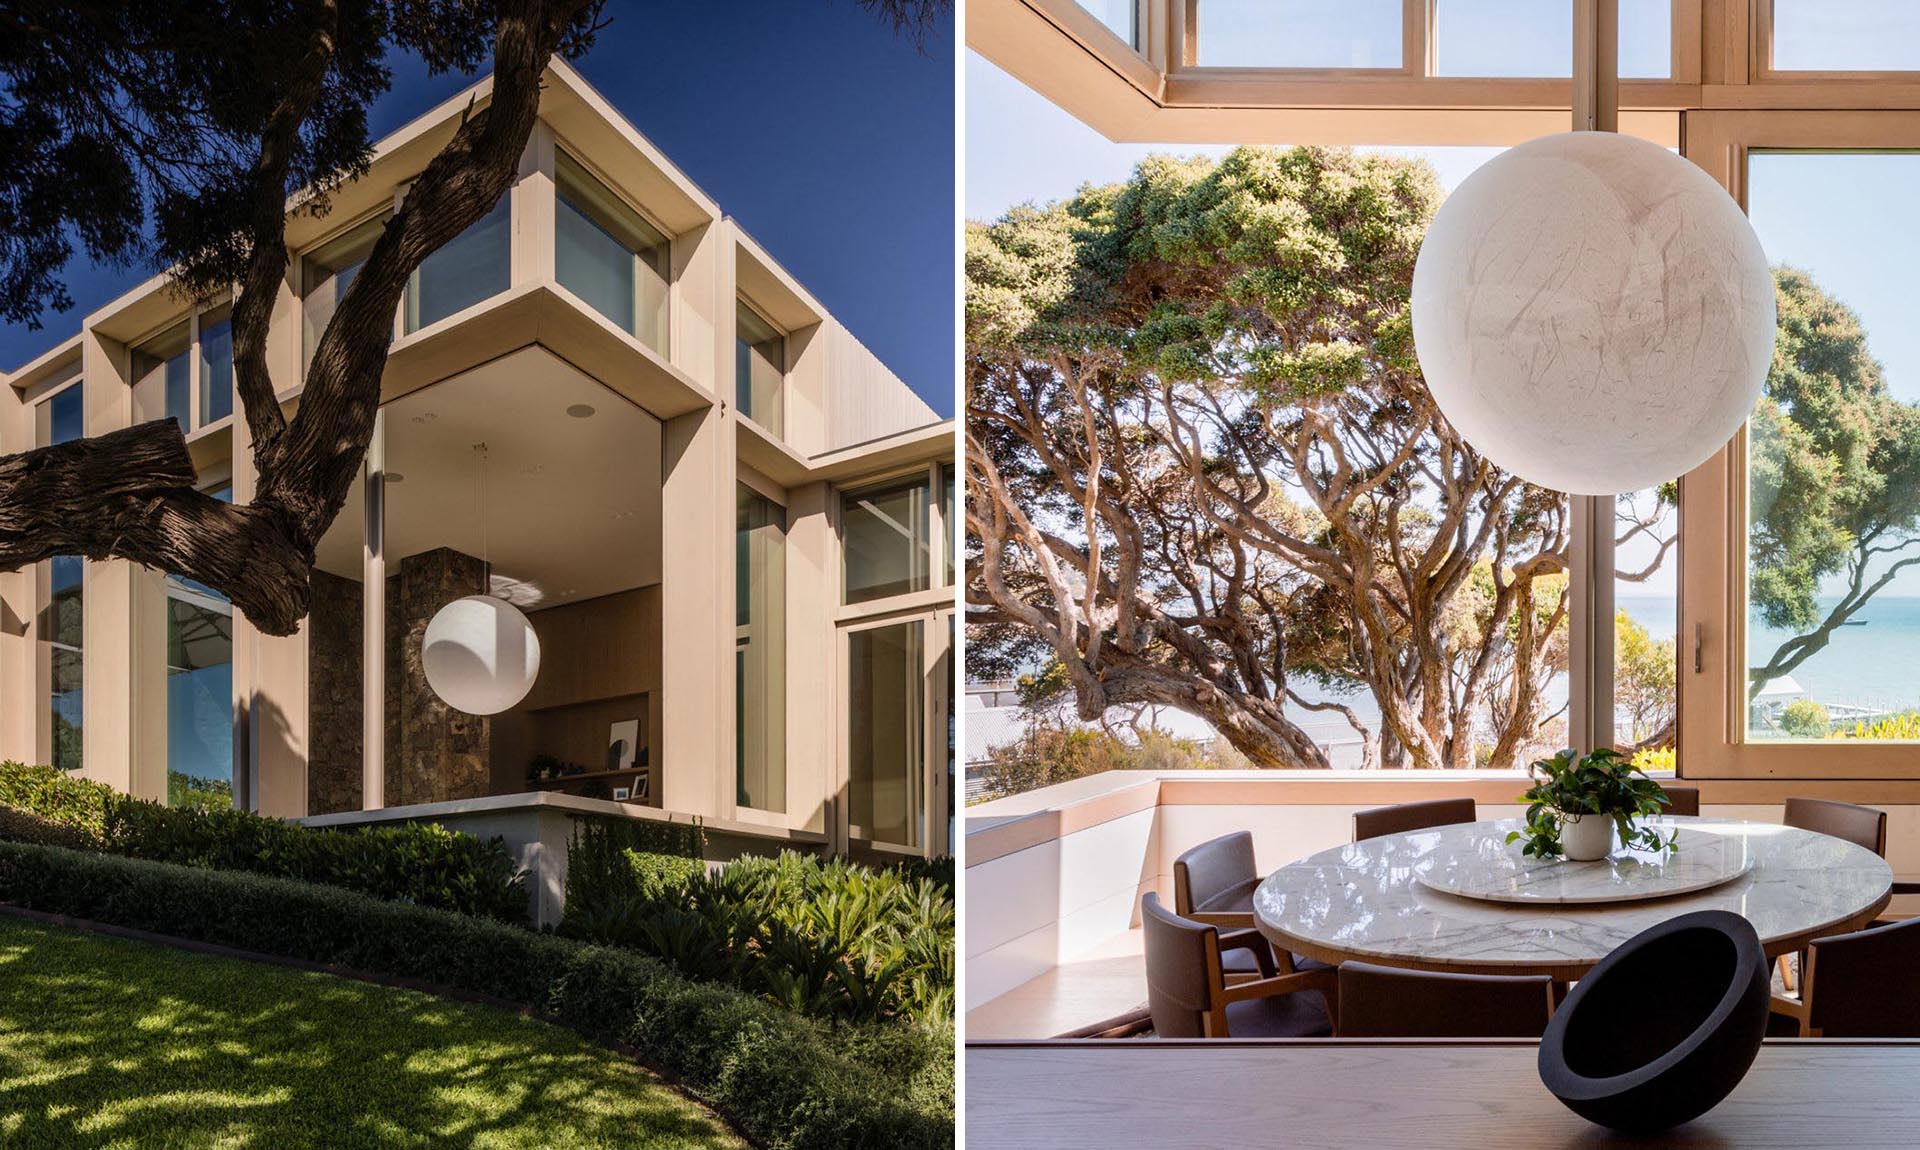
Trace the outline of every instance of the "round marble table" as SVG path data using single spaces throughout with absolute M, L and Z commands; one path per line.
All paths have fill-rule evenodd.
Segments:
M 1546 974 L 1562 980 L 1576 980 L 1614 948 L 1656 922 L 1696 910 L 1725 908 L 1752 921 L 1769 956 L 1800 950 L 1811 939 L 1859 928 L 1883 910 L 1891 898 L 1892 873 L 1887 863 L 1870 851 L 1835 837 L 1770 824 L 1669 816 L 1652 824 L 1731 838 L 1725 853 L 1752 862 L 1738 877 L 1710 888 L 1647 901 L 1553 904 L 1488 901 L 1439 892 L 1416 879 L 1416 872 L 1448 859 L 1520 850 L 1504 841 L 1507 833 L 1523 826 L 1519 819 L 1463 824 L 1381 837 L 1326 850 L 1282 867 L 1262 882 L 1252 899 L 1256 925 L 1277 946 L 1330 964 L 1355 959 L 1411 969 L 1493 974 Z

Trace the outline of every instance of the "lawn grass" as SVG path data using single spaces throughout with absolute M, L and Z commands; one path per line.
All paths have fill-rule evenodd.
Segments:
M 637 1065 L 568 1031 L 506 1011 L 331 976 L 183 952 L 177 949 L 0 918 L 0 1147 L 152 1150 L 443 1147 L 465 1150 L 745 1147 L 721 1122 Z

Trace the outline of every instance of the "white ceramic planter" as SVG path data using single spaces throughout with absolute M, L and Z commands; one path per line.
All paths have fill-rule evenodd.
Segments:
M 1594 814 L 1580 815 L 1562 815 L 1560 839 L 1566 858 L 1575 861 L 1589 861 L 1601 859 L 1610 853 L 1613 843 L 1614 822 L 1610 817 Z

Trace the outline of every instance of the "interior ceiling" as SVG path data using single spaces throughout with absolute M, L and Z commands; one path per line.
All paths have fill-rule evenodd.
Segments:
M 485 443 L 485 552 L 493 567 L 494 589 L 525 609 L 554 606 L 656 583 L 661 579 L 661 425 L 652 416 L 541 348 L 528 348 L 386 404 L 386 556 L 389 575 L 404 557 L 443 546 L 481 556 L 477 443 Z M 362 562 L 363 494 L 359 483 L 319 549 L 319 567 L 358 581 Z M 593 415 L 582 418 L 568 411 L 591 407 Z

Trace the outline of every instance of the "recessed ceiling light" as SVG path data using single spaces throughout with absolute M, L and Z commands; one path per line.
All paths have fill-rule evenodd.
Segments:
M 586 404 L 573 404 L 566 408 L 566 414 L 574 418 L 581 419 L 591 418 L 597 411 L 593 406 Z

